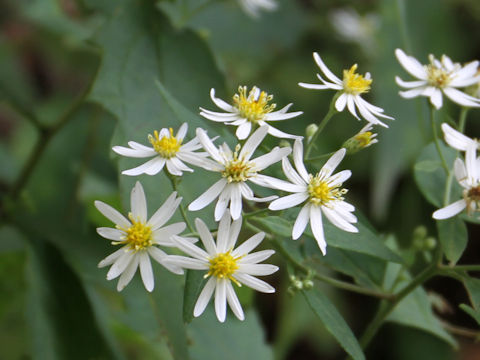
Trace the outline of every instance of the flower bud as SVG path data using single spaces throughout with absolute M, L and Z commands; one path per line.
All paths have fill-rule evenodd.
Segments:
M 291 145 L 289 141 L 285 140 L 281 140 L 279 143 L 279 147 L 284 147 L 291 148 Z
M 308 142 L 314 134 L 318 131 L 318 126 L 316 124 L 312 123 L 313 124 L 310 124 L 306 127 L 305 132 Z
M 377 134 L 371 132 L 372 126 L 371 124 L 367 124 L 365 127 L 360 130 L 360 132 L 343 143 L 342 147 L 346 149 L 349 155 L 356 153 L 361 150 L 379 141 L 375 138 Z

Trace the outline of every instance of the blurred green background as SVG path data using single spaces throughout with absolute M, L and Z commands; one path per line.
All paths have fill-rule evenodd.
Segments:
M 346 356 L 309 310 L 301 296 L 288 296 L 288 275 L 285 268 L 271 280 L 277 289 L 276 296 L 255 295 L 245 289 L 240 295 L 247 312 L 244 324 L 229 316 L 226 326 L 217 323 L 211 310 L 185 327 L 182 321 L 182 280 L 156 266 L 156 290 L 148 296 L 137 277 L 120 295 L 105 278 L 106 271 L 96 266 L 113 248 L 95 233 L 95 226 L 110 226 L 92 205 L 96 198 L 128 211 L 128 193 L 136 179 L 121 177 L 119 172 L 138 162 L 118 158 L 111 150 L 111 144 L 125 144 L 126 140 L 145 142 L 145 134 L 161 127 L 178 127 L 180 118 L 191 117 L 189 135 L 196 126 L 212 127 L 197 116 L 199 106 L 214 110 L 208 90 L 216 87 L 218 97 L 229 99 L 240 85 L 257 86 L 273 94 L 278 107 L 294 102 L 292 110 L 305 112 L 300 118 L 278 125 L 285 132 L 303 135 L 306 125 L 318 122 L 327 111 L 333 93 L 299 88 L 297 82 L 316 82 L 312 51 L 317 51 L 336 75 L 358 62 L 360 73 L 371 72 L 374 81 L 368 99 L 397 120 L 388 122 L 389 129 L 378 129 L 379 143 L 345 160 L 342 166 L 352 170 L 348 198 L 385 237 L 394 238 L 401 248 L 410 247 L 414 229 L 423 223 L 434 237 L 436 227 L 430 216 L 434 208 L 423 199 L 413 180 L 413 164 L 424 146 L 431 141 L 426 101 L 400 99 L 394 75 L 409 79 L 392 54 L 397 46 L 426 63 L 428 54 L 446 54 L 461 63 L 480 58 L 480 3 L 475 0 L 278 0 L 278 10 L 253 19 L 243 13 L 236 1 L 179 0 L 175 1 L 131 0 L 3 0 L 0 4 L 0 218 L 0 359 L 173 359 L 325 359 L 341 359 Z M 367 359 L 480 359 L 480 347 L 469 337 L 457 337 L 459 347 L 456 351 L 442 338 L 392 319 L 380 332 L 366 352 Z M 425 285 L 435 299 L 451 307 L 438 313 L 444 319 L 461 327 L 476 329 L 478 325 L 457 307 L 469 299 L 461 284 L 446 278 L 436 278 Z M 360 335 L 375 311 L 377 300 L 324 287 L 356 335 Z M 333 151 L 364 126 L 345 112 L 334 117 L 320 137 L 319 153 Z M 337 15 L 343 10 L 357 12 L 362 27 L 355 38 L 341 33 L 334 23 Z M 165 199 L 171 191 L 163 173 L 157 177 L 139 176 L 147 191 Z M 477 225 L 468 225 L 470 241 L 460 263 L 480 263 Z M 478 110 L 471 110 L 466 133 L 474 137 L 480 132 Z M 37 128 L 44 129 L 53 124 L 60 127 L 48 144 L 40 143 Z M 207 185 L 196 186 L 193 179 L 181 184 L 187 202 Z M 438 117 L 442 119 L 458 118 L 458 108 L 447 102 Z M 412 270 L 424 264 L 420 256 L 412 258 Z M 28 162 L 34 162 L 39 161 L 29 174 L 22 172 Z M 161 95 L 153 80 L 157 77 L 166 89 Z M 322 161 L 310 165 L 319 170 Z M 222 135 L 232 138 L 224 128 Z

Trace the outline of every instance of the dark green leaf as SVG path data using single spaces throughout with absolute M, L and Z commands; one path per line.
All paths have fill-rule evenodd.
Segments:
M 468 235 L 466 224 L 458 217 L 453 217 L 453 218 L 437 221 L 437 228 L 442 249 L 447 259 L 454 264 L 460 259 L 467 245 Z

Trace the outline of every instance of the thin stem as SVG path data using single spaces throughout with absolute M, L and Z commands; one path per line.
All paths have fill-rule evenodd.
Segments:
M 305 154 L 304 158 L 309 158 L 309 155 L 313 147 L 318 136 L 322 131 L 325 127 L 329 121 L 337 111 L 335 107 L 335 103 L 339 95 L 339 93 L 337 93 L 333 98 L 330 104 L 329 109 L 329 110 L 320 123 L 316 131 L 312 136 L 306 148 Z
M 459 118 L 458 131 L 461 131 L 459 132 L 464 133 L 465 129 L 466 121 L 469 108 L 465 107 L 462 107 Z
M 440 144 L 438 136 L 437 129 L 435 121 L 434 110 L 432 106 L 429 106 L 430 110 L 430 119 L 432 130 L 435 146 L 437 150 L 439 156 L 441 160 L 442 165 L 448 177 L 449 173 L 450 175 L 450 170 L 445 159 L 441 150 Z
M 270 211 L 268 208 L 263 208 L 265 209 L 262 209 L 243 214 L 243 218 L 246 219 L 250 217 L 257 216 L 257 215 L 261 215 Z
M 184 208 L 182 203 L 180 203 L 179 207 L 181 215 L 187 225 L 187 226 L 190 231 L 190 232 L 194 233 L 196 232 L 192 225 L 191 225 L 189 220 L 186 214 L 185 208 Z M 173 190 L 177 192 L 178 194 L 178 185 L 180 178 L 171 174 L 167 171 L 168 172 L 165 172 L 171 183 Z
M 321 160 L 325 158 L 329 157 L 335 153 L 336 152 L 331 152 L 329 153 L 328 153 L 321 155 L 310 158 L 304 160 L 304 162 L 313 162 L 319 160 Z
M 314 273 L 313 277 L 317 280 L 327 283 L 337 288 L 369 296 L 388 300 L 393 298 L 393 294 L 384 293 L 359 286 L 354 284 L 339 280 L 320 274 Z M 272 244 L 295 269 L 305 274 L 312 274 L 313 270 L 304 265 L 288 252 L 276 238 L 266 233 L 266 237 Z M 258 232 L 264 231 L 262 229 L 254 225 L 249 222 L 245 222 L 246 226 L 253 231 Z
M 441 265 L 438 267 L 442 270 L 451 271 L 480 271 L 480 265 L 461 265 L 451 266 Z
M 450 323 L 443 320 L 440 320 L 441 324 L 445 330 L 446 330 L 452 334 L 459 336 L 462 336 L 468 338 L 479 340 L 480 338 L 480 332 L 475 330 L 458 326 L 451 324 Z

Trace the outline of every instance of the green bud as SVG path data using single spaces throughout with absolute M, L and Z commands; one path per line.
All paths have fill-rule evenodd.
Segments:
M 289 141 L 285 140 L 281 140 L 279 143 L 279 147 L 284 147 L 291 148 L 291 145 Z
M 317 132 L 318 128 L 318 126 L 316 124 L 312 123 L 307 126 L 305 131 L 307 139 L 309 139 Z
M 413 238 L 416 239 L 416 238 L 423 239 L 427 236 L 427 229 L 425 226 L 421 225 L 415 228 L 413 232 Z
M 429 250 L 431 250 L 435 248 L 437 244 L 437 240 L 433 237 L 429 237 L 425 239 L 425 248 Z
M 307 279 L 303 281 L 303 286 L 305 290 L 309 290 L 313 288 L 314 284 L 312 280 Z

